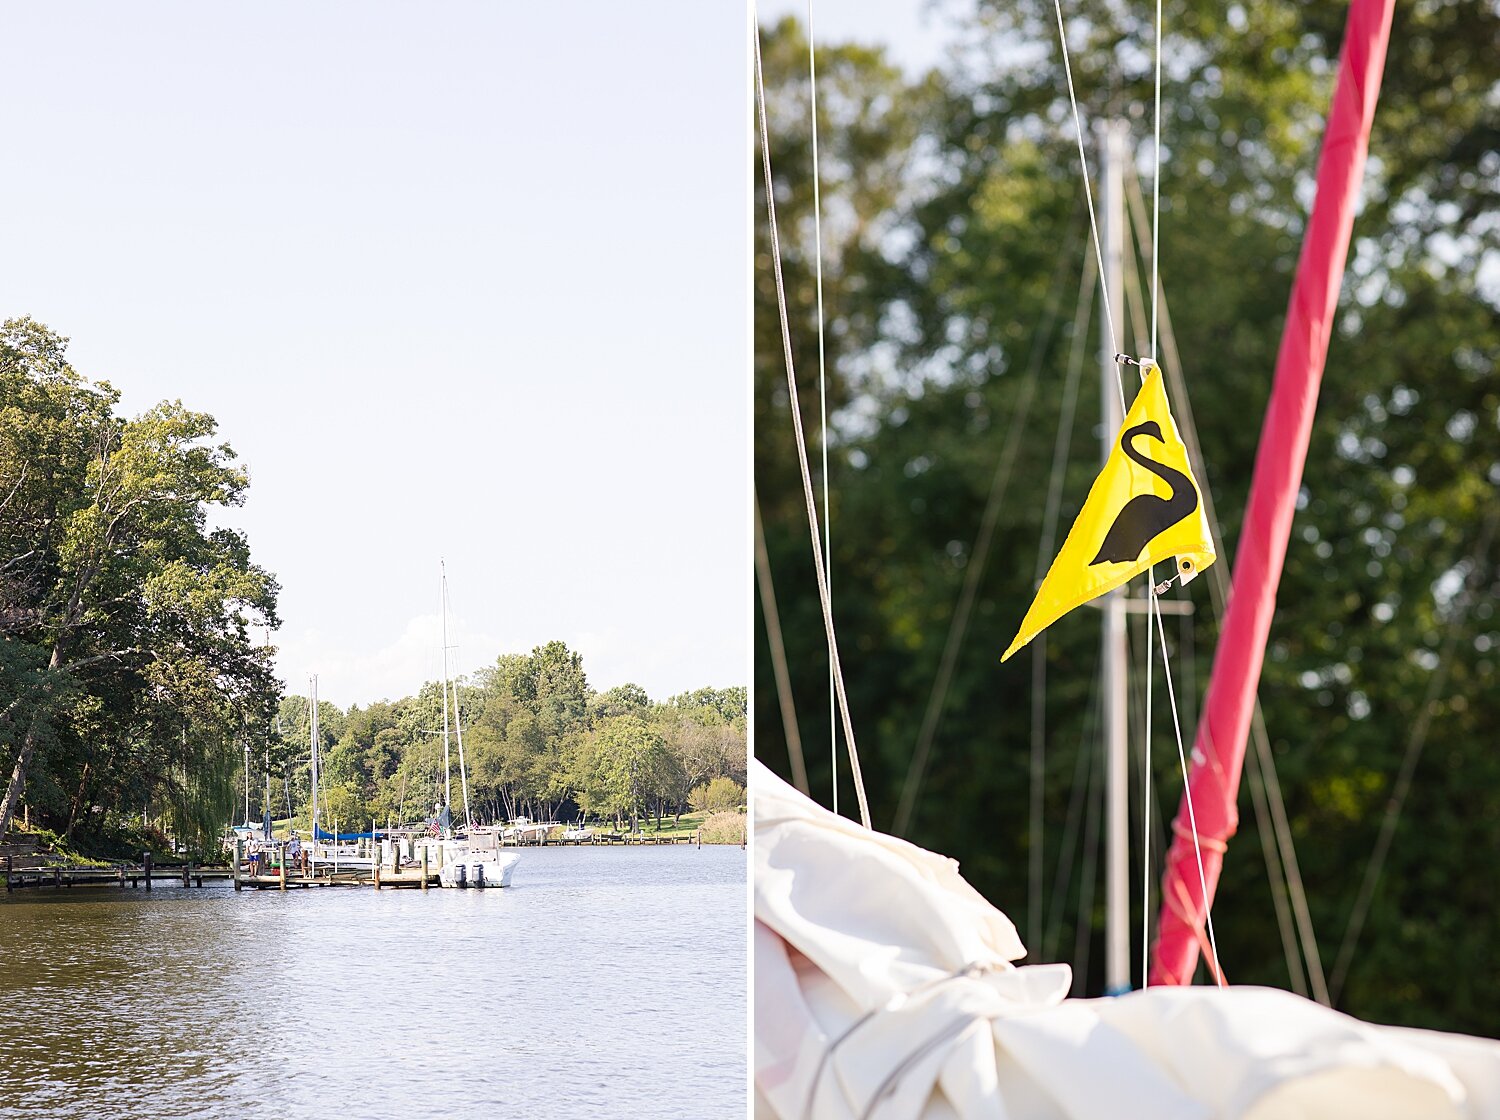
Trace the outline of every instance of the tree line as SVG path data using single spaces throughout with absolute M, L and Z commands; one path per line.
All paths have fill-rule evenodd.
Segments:
M 341 710 L 328 702 L 318 704 L 320 825 L 423 821 L 446 802 L 457 820 L 463 820 L 466 774 L 468 810 L 479 824 L 522 818 L 546 821 L 585 817 L 638 828 L 643 817 L 678 819 L 687 810 L 735 809 L 743 804 L 747 762 L 747 690 L 743 687 L 700 689 L 654 702 L 638 684 L 624 684 L 600 692 L 589 687 L 581 654 L 554 640 L 523 654 L 508 654 L 451 687 L 445 733 L 443 685 L 427 681 L 414 696 Z M 289 695 L 281 703 L 278 724 L 281 749 L 271 768 L 278 803 L 270 805 L 274 816 L 293 815 L 303 828 L 311 824 L 310 716 L 307 698 Z M 252 803 L 259 806 L 264 793 L 252 780 Z

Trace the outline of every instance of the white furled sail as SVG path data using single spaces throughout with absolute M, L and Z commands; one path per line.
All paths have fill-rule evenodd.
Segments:
M 755 1029 L 756 1116 L 789 1120 L 1003 1118 L 1007 1120 L 1112 1120 L 1125 1115 L 1167 1120 L 1306 1118 L 1474 1118 L 1500 1115 L 1500 1042 L 1368 1024 L 1282 990 L 1248 987 L 1159 987 L 1113 998 L 1067 999 L 1072 974 L 1066 965 L 1015 966 L 1026 953 L 1012 923 L 963 880 L 954 861 L 859 826 L 818 806 L 756 762 L 754 775 Z

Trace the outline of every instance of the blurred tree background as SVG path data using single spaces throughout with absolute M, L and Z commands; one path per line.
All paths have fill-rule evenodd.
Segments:
M 1038 648 L 999 665 L 1035 587 L 1049 487 L 1062 487 L 1057 533 L 1071 525 L 1099 463 L 1097 326 L 1078 305 L 1088 232 L 1053 7 L 1041 3 L 952 0 L 956 50 L 939 69 L 913 77 L 868 44 L 822 43 L 817 52 L 834 602 L 852 714 L 876 828 L 893 828 L 965 575 L 976 561 L 974 605 L 905 835 L 961 861 L 967 878 L 1015 920 L 1035 960 L 1069 960 L 1088 994 L 1102 990 L 1103 887 L 1098 881 L 1097 613 L 1081 608 L 1054 625 Z M 1500 113 L 1500 10 L 1440 0 L 1397 8 L 1363 194 L 1259 695 L 1324 973 L 1334 971 L 1386 808 L 1415 734 L 1425 743 L 1368 916 L 1334 1003 L 1376 1021 L 1500 1035 L 1500 981 L 1476 967 L 1500 935 L 1487 861 L 1500 851 L 1500 703 L 1494 531 L 1500 483 Z M 1191 406 L 1230 573 L 1348 9 L 1343 4 L 1167 2 L 1165 8 L 1160 270 L 1189 395 L 1172 401 L 1180 423 Z M 755 482 L 811 789 L 825 805 L 831 797 L 828 665 L 793 442 L 758 150 L 755 290 Z M 776 203 L 803 417 L 818 484 L 818 361 L 807 39 L 794 19 L 761 29 Z M 1127 120 L 1141 186 L 1151 191 L 1152 9 L 1086 2 L 1066 6 L 1072 67 L 1084 121 Z M 1214 911 L 1222 959 L 1232 982 L 1306 988 L 1305 963 L 1288 957 L 1262 843 L 1248 764 L 1239 834 L 1230 847 Z M 1195 616 L 1166 624 L 1186 739 L 1190 741 L 1217 634 L 1208 578 L 1188 588 Z M 761 598 L 756 599 L 756 755 L 791 777 Z M 1153 734 L 1154 816 L 1170 820 L 1182 790 L 1159 676 Z M 1040 849 L 1031 837 L 1031 741 L 1036 729 L 1045 743 Z M 991 486 L 1013 458 L 987 557 L 973 551 Z M 855 802 L 839 737 L 840 809 L 853 815 Z M 1040 851 L 1041 905 L 1032 904 L 1029 865 Z M 1143 662 L 1144 628 L 1132 617 L 1133 657 Z

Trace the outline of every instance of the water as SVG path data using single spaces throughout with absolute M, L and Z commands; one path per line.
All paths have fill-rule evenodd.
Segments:
M 344 1120 L 378 1116 L 519 1115 L 538 1120 L 612 1115 L 691 1118 L 744 1117 L 746 1110 L 746 855 L 738 847 L 552 848 L 525 852 L 509 889 L 479 891 L 342 888 L 234 893 L 231 886 L 31 890 L 0 902 L 0 1117 L 309 1117 Z

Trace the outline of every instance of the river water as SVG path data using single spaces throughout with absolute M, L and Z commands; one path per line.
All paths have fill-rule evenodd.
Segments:
M 575 1119 L 583 1117 L 726 1118 L 746 1115 L 746 854 L 738 847 L 631 847 L 526 850 L 508 889 L 476 891 L 345 888 L 235 893 L 230 885 L 25 891 L 0 901 L 0 1117 L 315 1117 L 321 1120 L 456 1115 Z

